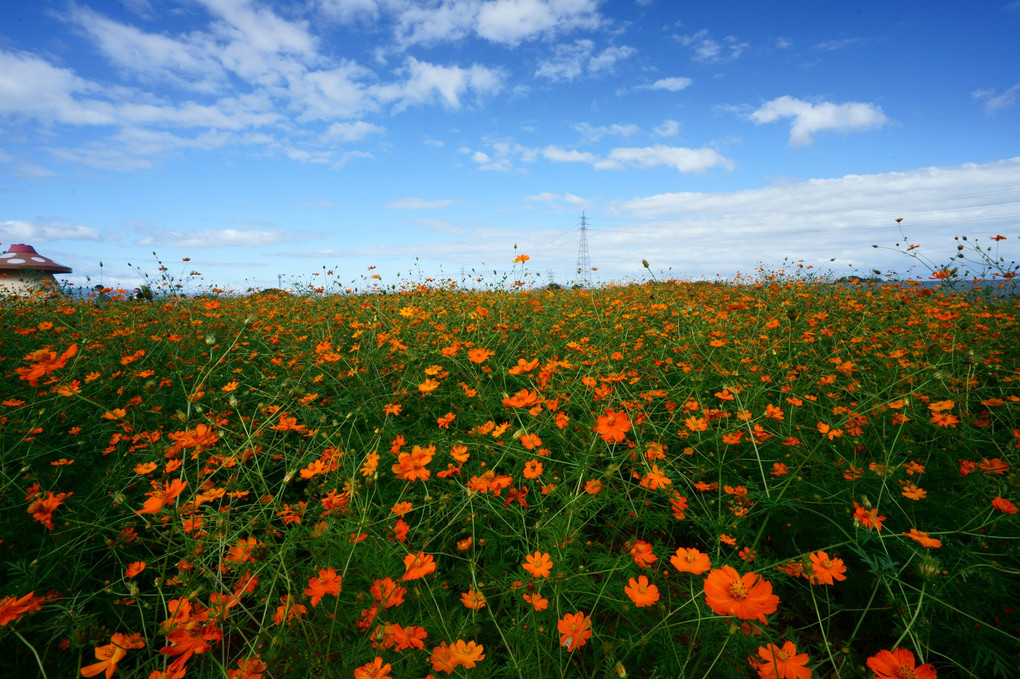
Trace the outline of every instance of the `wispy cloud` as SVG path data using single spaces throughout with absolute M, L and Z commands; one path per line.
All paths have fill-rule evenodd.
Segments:
M 654 81 L 653 83 L 646 85 L 640 86 L 641 89 L 662 90 L 672 92 L 678 92 L 683 90 L 693 84 L 693 80 L 686 77 L 669 77 Z
M 861 43 L 864 39 L 857 37 L 850 37 L 852 38 L 835 39 L 821 42 L 814 45 L 812 48 L 823 51 L 836 51 L 850 47 Z
M 391 201 L 384 206 L 391 209 L 410 210 L 415 210 L 434 209 L 446 207 L 460 202 L 452 199 L 441 199 L 428 201 L 428 200 L 412 197 Z
M 703 29 L 691 35 L 675 36 L 680 44 L 691 49 L 692 53 L 692 58 L 696 61 L 709 64 L 720 64 L 739 59 L 750 46 L 748 42 L 741 41 L 733 36 L 727 36 L 723 38 L 721 43 L 710 37 L 708 29 Z
M 628 46 L 609 46 L 597 52 L 595 42 L 589 39 L 579 39 L 570 44 L 557 44 L 551 57 L 540 62 L 535 75 L 553 82 L 569 81 L 585 74 L 593 76 L 611 72 L 617 63 L 634 55 L 637 50 Z
M 605 136 L 615 136 L 630 137 L 640 132 L 640 128 L 636 125 L 632 124 L 613 124 L 606 126 L 594 126 L 585 122 L 573 124 L 574 129 L 581 133 L 586 141 L 594 142 L 599 140 Z
M 1017 83 L 1003 92 L 1002 94 L 996 94 L 996 89 L 987 89 L 975 90 L 971 95 L 976 99 L 984 102 L 984 108 L 986 113 L 990 115 L 994 115 L 1002 111 L 1015 105 L 1020 91 L 1020 83 Z
M 790 137 L 790 145 L 795 146 L 803 146 L 813 143 L 815 133 L 826 131 L 847 133 L 881 128 L 889 122 L 880 107 L 870 103 L 852 102 L 837 104 L 828 102 L 812 103 L 787 96 L 783 96 L 767 102 L 749 115 L 756 124 L 764 124 L 787 118 L 792 119 Z
M 182 248 L 247 247 L 257 247 L 307 239 L 310 234 L 301 234 L 280 229 L 257 229 L 243 226 L 240 228 L 211 229 L 194 231 L 172 229 L 148 228 L 148 233 L 137 239 L 137 244 L 145 246 L 170 246 Z
M 36 220 L 32 221 L 18 220 L 0 221 L 0 242 L 4 243 L 42 241 L 80 240 L 101 241 L 100 232 L 96 229 L 90 227 L 53 220 Z

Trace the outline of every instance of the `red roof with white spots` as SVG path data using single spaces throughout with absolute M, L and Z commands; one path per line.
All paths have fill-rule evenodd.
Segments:
M 8 250 L 0 255 L 0 271 L 23 270 L 31 270 L 52 273 L 72 273 L 72 268 L 60 264 L 38 253 L 33 246 L 24 244 L 12 244 Z

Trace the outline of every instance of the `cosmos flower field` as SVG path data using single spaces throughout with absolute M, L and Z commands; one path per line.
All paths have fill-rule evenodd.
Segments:
M 1020 663 L 1020 530 L 1017 467 L 1020 457 L 1020 353 L 1016 297 L 934 292 L 914 284 L 833 283 L 764 275 L 728 283 L 660 282 L 571 290 L 499 288 L 472 291 L 408 284 L 381 294 L 218 294 L 97 304 L 75 298 L 2 303 L 0 443 L 0 675 L 6 677 L 467 677 L 1014 678 Z

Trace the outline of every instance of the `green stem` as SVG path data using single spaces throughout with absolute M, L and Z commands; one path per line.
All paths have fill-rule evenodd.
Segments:
M 43 679 L 48 679 L 41 659 L 33 645 L 16 630 L 12 630 L 17 637 L 29 648 L 36 660 Z

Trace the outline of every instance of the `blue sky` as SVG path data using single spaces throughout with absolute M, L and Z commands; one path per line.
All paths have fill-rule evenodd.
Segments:
M 528 254 L 527 269 L 538 283 L 576 281 L 581 215 L 586 214 L 588 248 L 594 281 L 644 279 L 643 258 L 661 276 L 700 278 L 781 268 L 785 260 L 832 271 L 906 270 L 912 262 L 891 249 L 904 235 L 932 259 L 946 260 L 960 234 L 982 243 L 1000 233 L 999 255 L 1020 260 L 1020 0 L 961 3 L 680 2 L 676 0 L 210 0 L 0 1 L 0 249 L 23 242 L 75 270 L 66 281 L 133 287 L 158 267 L 153 252 L 176 274 L 200 271 L 203 284 L 238 289 L 331 281 L 343 288 L 378 273 L 384 283 L 403 278 L 521 277 L 514 256 Z

